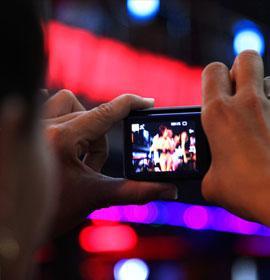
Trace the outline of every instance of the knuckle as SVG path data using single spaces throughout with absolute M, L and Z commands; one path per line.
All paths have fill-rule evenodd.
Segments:
M 66 97 L 73 99 L 76 98 L 73 92 L 69 90 L 65 89 L 60 90 L 57 94 L 59 96 L 67 98 Z
M 225 114 L 228 109 L 228 105 L 226 101 L 221 98 L 217 98 L 219 97 L 213 99 L 206 105 L 205 106 L 202 111 L 202 117 L 205 119 L 214 119 L 223 114 Z
M 130 99 L 134 98 L 135 95 L 130 93 L 126 93 L 122 95 L 122 98 L 127 99 L 127 100 Z
M 73 104 L 74 100 L 77 100 L 76 96 L 71 91 L 66 89 L 61 89 L 63 90 L 58 91 L 52 98 L 62 104 Z
M 244 106 L 247 109 L 249 109 L 256 112 L 259 111 L 261 111 L 263 102 L 263 100 L 261 96 L 257 94 L 256 89 L 250 89 L 249 92 L 249 94 L 245 95 L 241 102 L 243 107 Z
M 109 101 L 108 103 L 104 103 L 99 105 L 96 109 L 96 114 L 98 118 L 102 120 L 110 118 L 112 114 L 113 108 L 112 104 Z
M 126 104 L 131 104 L 137 97 L 135 95 L 131 94 L 125 94 L 121 97 L 123 98 L 123 102 Z
M 47 137 L 51 140 L 56 140 L 60 138 L 60 130 L 57 125 L 52 125 L 48 127 L 46 131 L 47 135 Z
M 61 101 L 62 102 L 70 104 L 70 105 L 77 101 L 77 98 L 73 92 L 69 90 L 63 89 L 64 90 L 60 90 L 57 94 L 57 96 Z
M 225 103 L 223 99 L 218 97 L 214 98 L 211 102 L 210 100 L 209 107 L 210 108 L 216 112 L 216 111 L 218 112 L 225 107 Z
M 46 129 L 46 135 L 49 142 L 53 144 L 54 147 L 58 150 L 60 150 L 63 145 L 63 141 L 68 138 L 66 134 L 66 130 L 61 126 L 61 127 L 58 125 L 52 125 Z
M 74 103 L 75 100 L 76 102 L 77 98 L 74 94 L 74 93 L 68 90 L 65 90 L 63 94 L 64 96 L 64 98 L 68 99 L 70 103 L 70 104 Z

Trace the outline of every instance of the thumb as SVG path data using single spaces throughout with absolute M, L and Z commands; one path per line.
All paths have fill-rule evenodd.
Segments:
M 169 184 L 149 182 L 141 182 L 123 179 L 121 178 L 112 178 L 103 176 L 101 181 L 99 177 L 99 183 L 100 187 L 98 195 L 103 207 L 113 205 L 143 204 L 155 200 L 176 200 L 178 197 L 177 193 L 177 189 L 175 185 Z

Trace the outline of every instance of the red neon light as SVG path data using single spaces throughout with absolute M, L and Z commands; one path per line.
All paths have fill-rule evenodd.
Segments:
M 102 226 L 89 226 L 84 228 L 80 233 L 79 237 L 79 241 L 81 248 L 88 252 L 92 252 L 98 253 L 102 252 L 125 251 L 135 248 L 137 241 L 137 236 L 134 230 L 130 226 L 124 225 L 106 225 Z
M 72 28 L 57 22 L 51 22 L 48 26 L 47 30 L 49 53 L 48 86 L 55 88 L 67 88 L 77 93 L 83 94 L 89 99 L 93 101 L 100 102 L 110 100 L 122 93 L 136 93 L 146 97 L 155 97 L 157 106 L 197 105 L 201 104 L 201 68 L 190 67 L 182 62 L 144 52 L 137 51 L 121 43 L 111 39 L 100 38 L 88 32 L 76 28 Z

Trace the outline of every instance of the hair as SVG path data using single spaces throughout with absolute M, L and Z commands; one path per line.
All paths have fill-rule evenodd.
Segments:
M 159 128 L 159 136 L 161 136 L 165 133 L 163 132 L 168 128 L 166 126 L 162 125 L 160 125 Z
M 38 89 L 44 84 L 44 78 L 46 63 L 44 47 L 44 42 L 42 29 L 40 21 L 34 1 L 28 0 L 8 0 L 3 6 L 1 10 L 0 23 L 0 29 L 2 50 L 0 54 L 1 67 L 0 74 L 1 87 L 0 100 L 0 105 L 6 99 L 11 96 L 20 96 L 34 111 Z

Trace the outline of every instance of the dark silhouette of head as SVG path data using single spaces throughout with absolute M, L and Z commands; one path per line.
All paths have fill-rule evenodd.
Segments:
M 37 11 L 35 7 L 34 1 L 26 0 L 10 0 L 4 2 L 1 10 L 0 23 L 1 44 L 0 61 L 1 68 L 0 73 L 1 88 L 0 99 L 0 104 L 7 98 L 15 95 L 20 97 L 25 100 L 27 104 L 33 107 L 34 102 L 38 89 L 43 85 L 45 65 L 44 42 L 42 29 Z

